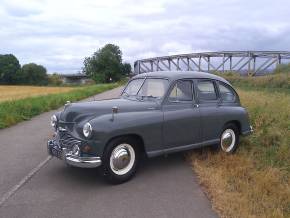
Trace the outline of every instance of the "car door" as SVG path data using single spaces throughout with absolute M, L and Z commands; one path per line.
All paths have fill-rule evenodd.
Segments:
M 201 120 L 202 140 L 207 144 L 214 143 L 218 141 L 220 132 L 221 131 L 220 127 L 219 110 L 218 105 L 219 107 L 219 100 L 218 93 L 215 81 L 214 80 L 204 79 L 198 79 L 200 80 L 195 80 L 194 85 L 195 85 L 196 95 L 197 101 L 199 105 Z
M 169 91 L 168 95 L 162 107 L 164 116 L 163 129 L 163 139 L 164 149 L 176 149 L 174 148 L 187 145 L 191 145 L 200 141 L 200 115 L 199 108 L 195 106 L 195 101 L 193 97 L 193 80 L 187 80 L 179 80 L 175 82 Z

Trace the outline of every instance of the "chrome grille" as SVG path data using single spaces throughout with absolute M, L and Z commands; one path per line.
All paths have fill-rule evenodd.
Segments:
M 59 142 L 61 147 L 66 148 L 72 148 L 73 145 L 80 145 L 81 143 L 82 142 L 76 139 L 72 136 L 66 131 L 63 131 L 58 133 L 59 137 Z

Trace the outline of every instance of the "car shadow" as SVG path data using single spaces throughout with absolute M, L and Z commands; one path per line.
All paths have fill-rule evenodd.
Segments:
M 152 158 L 141 158 L 139 166 L 135 178 L 129 182 L 136 180 L 138 183 L 138 181 L 148 177 L 157 176 L 161 174 L 165 174 L 184 166 L 186 164 L 185 157 L 185 153 L 176 153 L 165 156 L 161 156 Z M 67 180 L 71 183 L 79 183 L 77 184 L 79 187 L 86 186 L 94 186 L 98 185 L 103 186 L 108 186 L 103 177 L 100 169 L 93 169 L 72 167 L 72 166 L 61 165 L 57 167 L 57 169 L 54 168 L 54 172 L 55 176 L 59 177 L 61 175 L 63 179 Z

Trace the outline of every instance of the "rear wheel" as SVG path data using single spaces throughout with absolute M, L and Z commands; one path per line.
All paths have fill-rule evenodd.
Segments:
M 137 141 L 132 138 L 128 137 L 121 137 L 112 140 L 108 145 L 105 150 L 103 157 L 103 161 L 102 167 L 104 176 L 107 181 L 114 184 L 119 184 L 129 180 L 133 177 L 136 172 L 137 166 L 139 159 L 139 147 Z
M 235 124 L 229 123 L 231 124 L 226 124 L 220 136 L 220 140 L 219 145 L 220 150 L 221 150 L 226 153 L 233 153 L 237 149 L 239 141 L 239 133 L 238 129 Z

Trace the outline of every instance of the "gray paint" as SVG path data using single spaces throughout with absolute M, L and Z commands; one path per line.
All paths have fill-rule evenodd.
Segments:
M 216 101 L 208 102 L 200 102 L 196 92 L 194 101 L 185 103 L 169 103 L 165 95 L 164 99 L 153 101 L 141 101 L 129 99 L 121 97 L 115 99 L 73 104 L 69 105 L 63 112 L 57 114 L 61 121 L 59 125 L 68 129 L 74 137 L 83 141 L 83 144 L 89 144 L 93 148 L 90 154 L 85 155 L 101 156 L 105 147 L 109 140 L 115 137 L 131 134 L 139 136 L 143 140 L 145 151 L 149 157 L 174 152 L 185 150 L 217 143 L 223 127 L 227 122 L 234 121 L 239 123 L 241 134 L 246 134 L 251 131 L 246 110 L 241 106 L 238 97 L 236 103 L 222 103 L 219 97 Z M 146 74 L 138 75 L 132 79 L 144 77 L 167 78 L 170 83 L 168 93 L 176 80 L 183 79 L 192 79 L 196 85 L 197 80 L 208 79 L 225 83 L 232 87 L 229 82 L 222 78 L 212 74 L 197 72 L 154 72 Z M 82 133 L 82 127 L 86 122 L 90 122 L 93 128 L 93 134 L 91 139 L 87 140 Z M 112 107 L 117 106 L 119 109 L 112 120 Z M 195 107 L 198 103 L 199 107 Z
M 162 157 L 142 161 L 142 166 L 138 170 L 138 175 L 132 180 L 120 185 L 112 186 L 104 182 L 102 176 L 94 169 L 84 169 L 68 167 L 62 162 L 53 158 L 43 167 L 0 207 L 0 217 L 43 218 L 84 217 L 98 217 L 103 218 L 120 217 L 133 218 L 162 217 L 166 218 L 173 217 L 187 217 L 191 218 L 212 217 L 219 217 L 213 210 L 210 202 L 202 191 L 196 175 L 192 170 L 190 164 L 185 162 L 182 154 L 170 155 L 166 158 Z M 48 121 L 50 117 L 56 111 L 50 111 L 37 116 L 28 121 L 22 122 L 9 128 L 0 130 L 1 149 L 0 156 L 0 198 L 15 185 L 35 167 L 47 157 L 45 142 L 51 134 L 52 130 Z M 95 96 L 99 99 L 115 97 L 122 91 L 118 88 Z

